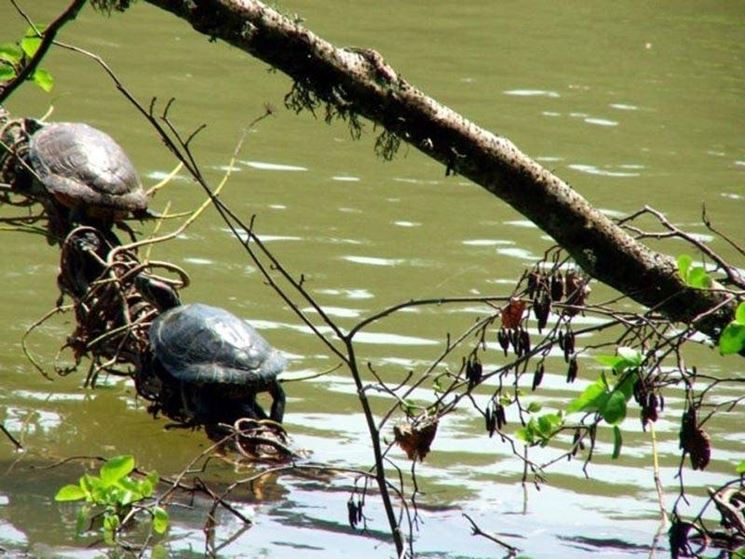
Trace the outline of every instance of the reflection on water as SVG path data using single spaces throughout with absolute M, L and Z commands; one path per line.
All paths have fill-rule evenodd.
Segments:
M 606 3 L 601 12 L 586 2 L 533 2 L 525 18 L 515 18 L 513 3 L 378 3 L 373 11 L 367 3 L 288 1 L 283 6 L 306 17 L 309 26 L 337 43 L 374 46 L 413 83 L 479 123 L 510 138 L 614 218 L 650 203 L 709 243 L 714 240 L 699 222 L 701 205 L 733 239 L 744 238 L 742 169 L 745 164 L 742 111 L 745 76 L 741 18 L 736 5 L 708 4 L 705 22 L 698 3 L 678 2 L 674 11 L 651 4 L 637 10 Z M 221 199 L 246 220 L 256 215 L 255 230 L 333 319 L 345 329 L 379 309 L 415 298 L 509 293 L 516 279 L 550 244 L 533 225 L 492 197 L 406 147 L 390 164 L 374 159 L 372 125 L 356 143 L 343 125 L 327 126 L 310 116 L 280 111 L 250 135 Z M 611 461 L 612 434 L 601 428 L 595 461 L 584 479 L 581 460 L 554 464 L 541 491 L 521 487 L 522 465 L 497 438 L 488 439 L 479 413 L 468 405 L 442 422 L 432 453 L 417 468 L 421 490 L 416 548 L 423 557 L 493 557 L 502 552 L 486 539 L 472 536 L 462 512 L 533 557 L 648 557 L 657 529 L 657 504 L 651 473 L 650 434 L 642 431 L 634 408 L 625 424 L 622 460 Z M 54 470 L 41 476 L 23 468 L 76 454 L 134 453 L 145 467 L 174 474 L 207 443 L 200 432 L 164 431 L 165 421 L 151 419 L 127 382 L 104 382 L 94 391 L 81 389 L 84 371 L 48 382 L 23 358 L 19 342 L 24 330 L 54 305 L 57 253 L 36 236 L 2 232 L 4 334 L 0 347 L 2 421 L 29 449 L 16 466 L 9 444 L 3 447 L 4 467 L 0 480 L 0 547 L 87 557 L 97 553 L 81 548 L 50 496 L 79 471 Z M 177 97 L 173 115 L 186 128 L 209 122 L 192 145 L 209 179 L 220 181 L 242 130 L 268 100 L 280 107 L 290 82 L 230 48 L 209 44 L 183 23 L 140 2 L 127 14 L 106 19 L 87 11 L 65 31 L 66 39 L 101 53 L 140 99 Z M 347 526 L 346 505 L 354 478 L 339 473 L 318 481 L 289 475 L 278 478 L 266 499 L 241 504 L 257 523 L 220 552 L 226 557 L 387 557 L 382 513 L 373 497 L 366 504 L 368 532 L 362 535 Z M 332 368 L 336 360 L 261 280 L 239 245 L 210 211 L 177 241 L 154 246 L 152 257 L 181 263 L 193 277 L 184 299 L 228 307 L 257 326 L 292 359 L 288 378 Z M 150 183 L 163 179 L 174 163 L 149 128 L 87 60 L 55 52 L 47 65 L 56 78 L 55 119 L 88 121 L 117 137 Z M 287 425 L 298 446 L 312 450 L 311 462 L 367 468 L 372 460 L 353 382 L 341 370 L 309 381 L 288 383 Z M 360 363 L 371 363 L 387 380 L 403 380 L 410 369 L 420 374 L 444 349 L 448 335 L 464 331 L 490 309 L 471 305 L 409 309 L 357 334 Z M 690 511 L 703 502 L 706 487 L 731 476 L 745 444 L 740 410 L 723 415 L 709 428 L 717 441 L 708 471 L 684 473 L 694 489 Z M 562 408 L 600 372 L 588 356 L 575 385 L 565 384 L 565 365 L 558 352 L 550 354 L 541 394 L 546 410 Z M 670 504 L 677 488 L 677 431 L 682 400 L 673 395 L 657 427 L 662 476 Z M 177 513 L 171 537 L 175 557 L 202 552 L 204 504 Z M 71 317 L 62 316 L 29 337 L 30 350 L 48 368 L 71 329 Z M 156 210 L 173 201 L 172 211 L 188 211 L 203 201 L 203 194 L 183 173 L 155 197 Z M 721 360 L 702 345 L 685 358 L 714 374 L 745 373 L 737 360 Z M 18 114 L 43 115 L 51 98 L 26 88 L 8 106 Z M 0 43 L 22 34 L 25 25 L 6 2 L 0 6 Z M 35 20 L 50 22 L 60 2 L 45 0 L 26 4 Z M 370 393 L 377 414 L 388 412 L 397 403 L 386 394 Z M 505 362 L 495 339 L 487 339 L 487 367 Z M 432 384 L 426 382 L 411 395 L 420 404 L 432 402 Z M 227 538 L 240 528 L 231 517 L 222 517 L 219 536 Z M 495 385 L 487 383 L 474 397 L 482 409 Z M 555 451 L 536 448 L 532 458 L 539 462 L 554 459 Z M 465 349 L 436 370 L 458 369 Z M 613 294 L 593 285 L 593 297 L 608 298 Z M 577 317 L 575 324 L 597 324 L 593 317 Z M 728 257 L 733 251 L 720 243 L 715 247 Z M 734 397 L 738 391 L 723 390 L 721 398 Z

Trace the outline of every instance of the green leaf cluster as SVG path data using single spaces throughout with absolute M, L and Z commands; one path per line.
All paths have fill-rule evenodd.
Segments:
M 564 417 L 563 412 L 547 413 L 537 417 L 532 417 L 525 426 L 516 430 L 515 435 L 518 439 L 531 446 L 537 444 L 541 446 L 546 446 L 554 435 L 560 430 L 563 425 Z
M 718 345 L 721 354 L 726 355 L 738 353 L 745 349 L 745 302 L 741 302 L 736 309 L 735 319 L 726 326 L 719 339 Z
M 85 500 L 86 504 L 78 513 L 77 531 L 81 534 L 94 506 L 102 510 L 102 529 L 105 543 L 110 544 L 115 543 L 115 536 L 125 516 L 130 512 L 132 505 L 152 496 L 159 480 L 157 472 L 151 472 L 141 479 L 134 479 L 130 476 L 135 466 L 134 456 L 128 455 L 120 455 L 110 459 L 103 464 L 97 476 L 86 473 L 79 480 L 78 484 L 68 484 L 59 489 L 54 499 L 59 502 L 64 502 Z M 168 512 L 153 503 L 148 509 L 152 517 L 152 528 L 157 534 L 162 534 L 168 529 Z
M 570 402 L 566 410 L 567 413 L 583 412 L 596 413 L 606 422 L 613 427 L 613 433 L 614 443 L 612 456 L 613 460 L 619 457 L 622 445 L 622 434 L 619 426 L 626 418 L 628 403 L 633 395 L 635 385 L 639 378 L 639 370 L 643 361 L 643 357 L 640 351 L 627 347 L 619 347 L 616 355 L 601 355 L 596 357 L 597 361 L 611 369 L 614 378 L 610 380 L 604 371 L 595 382 L 587 387 L 579 396 Z
M 691 256 L 686 254 L 680 254 L 677 259 L 678 270 L 681 277 L 686 284 L 691 287 L 702 289 L 710 288 L 713 282 L 703 266 L 692 266 L 693 260 Z
M 606 422 L 612 425 L 618 425 L 625 419 L 627 411 L 627 404 L 633 394 L 634 386 L 638 379 L 638 371 L 643 359 L 639 351 L 626 347 L 619 347 L 615 356 L 603 355 L 596 357 L 597 361 L 610 367 L 615 377 L 615 382 L 610 382 L 605 373 L 601 373 L 600 377 L 568 405 L 566 413 L 583 412 L 598 413 Z
M 32 59 L 41 44 L 41 38 L 33 27 L 29 27 L 21 40 L 15 43 L 6 43 L 0 44 L 0 84 L 13 80 Z M 46 70 L 42 68 L 37 68 L 28 78 L 46 92 L 51 92 L 54 82 L 52 75 Z M 37 29 L 41 32 L 45 28 L 39 25 Z

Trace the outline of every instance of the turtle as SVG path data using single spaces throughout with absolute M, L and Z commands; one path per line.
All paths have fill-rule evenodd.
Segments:
M 243 416 L 260 420 L 269 419 L 281 424 L 284 415 L 285 395 L 277 376 L 286 368 L 286 358 L 275 349 L 248 323 L 224 309 L 199 303 L 176 305 L 160 314 L 151 323 L 149 334 L 152 366 L 156 374 L 167 384 L 175 384 L 181 393 L 184 416 L 189 417 L 192 424 L 213 425 L 219 423 L 232 423 Z M 255 400 L 258 392 L 269 392 L 273 399 L 269 416 Z
M 45 124 L 37 121 L 29 124 L 30 136 L 28 154 L 28 162 L 35 176 L 34 184 L 41 183 L 42 191 L 52 195 L 61 206 L 70 210 L 68 221 L 77 221 L 109 228 L 113 222 L 119 222 L 130 214 L 136 217 L 147 217 L 148 199 L 137 172 L 121 146 L 107 134 L 84 123 L 55 123 Z M 41 190 L 32 186 L 32 192 Z

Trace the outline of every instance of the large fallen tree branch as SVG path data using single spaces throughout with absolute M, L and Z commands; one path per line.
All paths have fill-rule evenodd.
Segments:
M 653 251 L 630 236 L 564 182 L 524 154 L 510 141 L 485 130 L 424 94 L 402 78 L 374 50 L 337 48 L 294 21 L 256 0 L 146 0 L 188 21 L 197 31 L 222 40 L 264 61 L 290 76 L 296 82 L 287 102 L 292 108 L 325 109 L 327 118 L 340 117 L 358 130 L 357 117 L 361 116 L 382 125 L 386 130 L 377 143 L 388 155 L 401 139 L 446 166 L 447 172 L 455 172 L 470 179 L 509 204 L 556 240 L 587 273 L 641 303 L 662 313 L 673 320 L 685 322 L 716 340 L 724 327 L 733 317 L 735 302 L 732 294 L 719 290 L 693 289 L 683 282 L 671 257 Z

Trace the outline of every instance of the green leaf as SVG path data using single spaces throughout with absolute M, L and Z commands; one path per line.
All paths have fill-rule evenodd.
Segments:
M 630 366 L 637 366 L 641 365 L 642 360 L 642 356 L 641 352 L 635 349 L 629 347 L 621 346 L 617 348 L 618 355 L 627 361 L 628 361 Z
M 732 555 L 732 559 L 745 559 L 745 546 L 743 546 L 734 551 Z
M 4 64 L 0 64 L 0 81 L 6 82 L 11 80 L 16 77 L 16 72 L 14 68 L 10 66 Z
M 54 80 L 51 74 L 46 70 L 41 68 L 37 68 L 31 76 L 31 80 L 39 86 L 43 90 L 48 93 L 51 91 L 54 85 Z
M 133 471 L 135 463 L 134 457 L 130 455 L 120 455 L 110 459 L 101 467 L 100 471 L 101 479 L 106 486 L 112 485 Z
M 541 435 L 546 438 L 551 436 L 561 426 L 563 419 L 559 413 L 549 413 L 543 415 L 538 418 L 538 428 Z
M 612 459 L 618 459 L 620 455 L 622 444 L 622 435 L 620 430 L 618 426 L 615 425 L 613 426 L 614 444 L 612 456 Z
M 597 355 L 594 359 L 603 365 L 610 367 L 611 369 L 615 369 L 623 360 L 623 358 L 615 355 Z
M 158 544 L 153 547 L 150 555 L 151 559 L 169 559 L 169 554 L 165 546 Z
M 677 262 L 679 273 L 684 282 L 688 283 L 688 271 L 692 263 L 692 257 L 686 254 L 682 254 L 677 257 Z
M 95 476 L 91 476 L 88 474 L 84 474 L 79 481 L 79 485 L 82 490 L 86 493 L 86 499 L 89 501 L 93 501 L 94 497 L 93 496 L 94 489 L 100 485 L 100 479 Z
M 743 460 L 736 468 L 736 473 L 741 474 L 745 474 L 745 460 Z
M 609 392 L 602 378 L 600 378 L 590 385 L 576 398 L 569 403 L 566 410 L 567 413 L 572 413 L 580 411 L 592 412 L 597 411 L 603 407 L 609 395 Z
M 620 423 L 625 419 L 627 408 L 627 400 L 625 395 L 623 392 L 616 390 L 611 393 L 604 406 L 600 411 L 602 416 L 608 424 L 615 425 Z
M 169 520 L 168 514 L 166 510 L 157 506 L 152 507 L 153 518 L 152 525 L 154 530 L 157 534 L 161 534 L 165 533 L 168 528 Z
M 745 324 L 741 324 L 738 322 L 732 322 L 726 326 L 719 339 L 718 343 L 720 352 L 722 355 L 726 355 L 738 353 L 745 347 Z
M 24 53 L 29 57 L 33 57 L 40 45 L 42 40 L 33 28 L 28 28 L 23 39 L 21 40 L 20 45 Z M 38 26 L 39 32 L 42 32 L 42 28 Z
M 55 496 L 55 501 L 61 502 L 70 501 L 75 501 L 84 499 L 87 497 L 87 493 L 78 485 L 68 484 L 59 489 Z
M 532 401 L 528 406 L 527 411 L 530 413 L 534 413 L 539 412 L 542 408 L 542 404 L 536 401 Z
M 621 392 L 624 396 L 627 402 L 628 402 L 633 394 L 633 390 L 635 385 L 638 380 L 638 374 L 635 370 L 630 372 L 621 378 L 619 380 L 614 389 Z
M 735 321 L 741 323 L 741 324 L 745 324 L 745 302 L 743 302 L 739 304 L 737 308 L 735 317 Z
M 697 288 L 708 288 L 712 286 L 712 281 L 708 274 L 703 267 L 698 266 L 689 270 L 686 283 L 692 287 Z
M 535 433 L 533 428 L 531 428 L 530 423 L 525 427 L 518 428 L 515 432 L 515 437 L 530 446 L 535 443 Z M 531 418 L 531 422 L 533 421 Z
M 17 45 L 8 43 L 3 43 L 5 44 L 0 44 L 0 59 L 5 60 L 13 64 L 17 64 L 23 58 L 23 53 Z
M 81 507 L 77 514 L 76 519 L 76 534 L 81 534 L 85 530 L 88 517 L 90 511 L 90 507 L 86 505 L 86 506 Z

